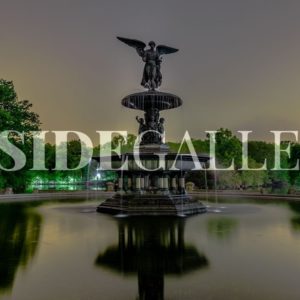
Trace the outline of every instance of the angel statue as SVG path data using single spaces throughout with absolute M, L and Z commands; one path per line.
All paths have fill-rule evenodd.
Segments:
M 121 37 L 116 37 L 121 41 L 130 46 L 136 49 L 138 55 L 142 57 L 142 59 L 145 63 L 141 85 L 146 88 L 150 90 L 154 90 L 160 86 L 162 81 L 162 75 L 160 70 L 160 66 L 162 61 L 162 55 L 167 54 L 173 53 L 178 51 L 178 49 L 162 45 L 156 46 L 155 42 L 151 41 L 148 44 L 150 48 L 146 49 L 146 44 L 143 42 L 138 40 L 125 38 Z

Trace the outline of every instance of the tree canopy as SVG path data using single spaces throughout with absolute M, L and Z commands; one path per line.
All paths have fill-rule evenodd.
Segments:
M 23 151 L 28 159 L 26 165 L 21 171 L 11 172 L 0 170 L 0 188 L 11 187 L 16 191 L 23 191 L 26 186 L 26 178 L 25 174 L 32 162 L 32 139 L 31 132 L 40 130 L 41 123 L 38 114 L 32 111 L 32 104 L 27 100 L 19 100 L 12 81 L 7 81 L 3 79 L 0 79 L 0 132 L 8 130 L 12 130 L 24 133 L 25 139 L 23 143 L 17 135 L 12 134 L 9 136 L 10 142 L 14 144 Z M 2 151 L 0 151 L 0 164 L 7 168 L 11 167 L 14 163 L 11 157 Z

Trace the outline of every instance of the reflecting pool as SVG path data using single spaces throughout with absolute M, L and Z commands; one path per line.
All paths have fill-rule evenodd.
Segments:
M 0 299 L 40 300 L 65 299 L 242 299 L 300 299 L 300 202 L 270 201 L 235 198 L 208 203 L 211 207 L 208 213 L 188 218 L 154 217 L 116 218 L 94 212 L 100 201 L 74 201 L 29 203 L 23 204 L 0 204 Z

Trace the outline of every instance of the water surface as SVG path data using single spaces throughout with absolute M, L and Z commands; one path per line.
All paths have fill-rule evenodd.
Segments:
M 230 199 L 218 202 L 219 213 L 214 212 L 214 206 L 209 213 L 188 218 L 126 218 L 118 219 L 105 215 L 96 213 L 95 209 L 99 201 L 48 202 L 20 204 L 0 204 L 0 299 L 40 300 L 65 299 L 236 299 L 300 299 L 300 203 L 292 203 L 276 201 L 262 201 L 247 199 Z

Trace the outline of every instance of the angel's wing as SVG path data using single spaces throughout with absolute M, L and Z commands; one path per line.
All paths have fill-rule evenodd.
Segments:
M 159 54 L 159 55 L 168 54 L 174 53 L 178 51 L 178 49 L 163 45 L 158 45 L 156 48 Z
M 129 46 L 135 48 L 139 55 L 140 55 L 141 57 L 144 52 L 144 48 L 145 50 L 146 44 L 143 42 L 138 40 L 125 38 L 121 37 L 117 37 L 117 39 L 123 42 Z

